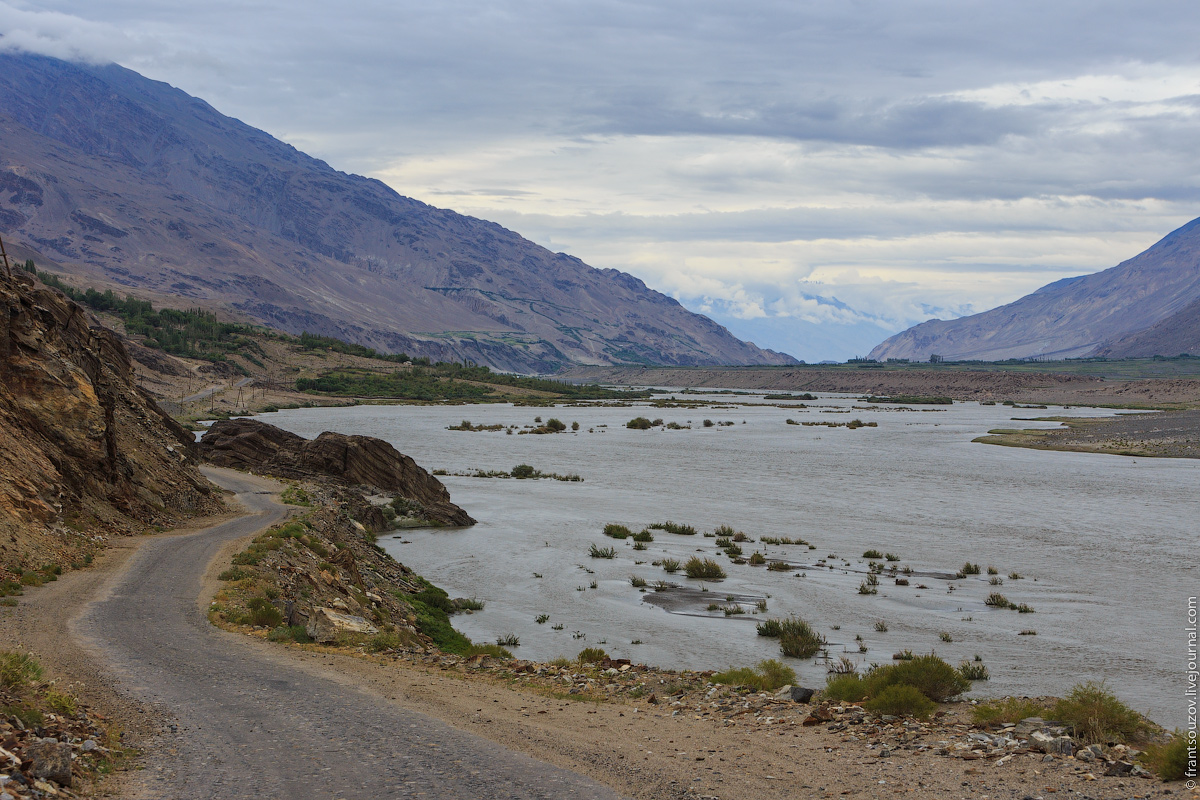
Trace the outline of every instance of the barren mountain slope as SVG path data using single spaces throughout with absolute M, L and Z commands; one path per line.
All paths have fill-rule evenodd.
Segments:
M 1053 283 L 1008 305 L 956 320 L 930 320 L 897 334 L 877 346 L 870 354 L 873 359 L 902 358 L 925 360 L 934 353 L 951 360 L 998 360 L 1036 356 L 1063 358 L 1103 353 L 1107 344 L 1148 329 L 1200 300 L 1200 218 L 1173 232 L 1141 254 L 1109 270 Z M 1189 348 L 1161 338 L 1154 353 L 1136 352 L 1132 349 L 1112 348 L 1113 353 L 1175 355 Z
M 323 333 L 389 351 L 449 360 L 468 358 L 500 368 L 546 372 L 567 363 L 646 363 L 683 364 L 794 363 L 790 357 L 759 349 L 623 272 L 593 269 L 572 256 L 552 253 L 493 223 L 438 209 L 397 194 L 381 182 L 340 172 L 182 92 L 115 65 L 92 67 L 31 55 L 0 55 L 0 230 L 97 279 L 193 298 L 198 305 L 229 307 L 283 331 Z

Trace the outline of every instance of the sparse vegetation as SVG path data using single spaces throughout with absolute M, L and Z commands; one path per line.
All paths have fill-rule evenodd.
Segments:
M 44 671 L 31 654 L 21 653 L 10 651 L 0 651 L 0 687 L 9 690 L 17 689 L 30 683 L 41 679 Z
M 760 661 L 756 668 L 745 667 L 741 668 L 731 668 L 714 674 L 710 679 L 714 683 L 738 686 L 747 686 L 759 691 L 773 691 L 790 684 L 795 684 L 797 679 L 795 671 L 776 659 Z
M 985 681 L 989 680 L 990 676 L 988 669 L 984 664 L 975 662 L 963 661 L 958 668 L 963 677 L 970 681 Z
M 514 633 L 509 633 L 497 637 L 496 641 L 496 645 L 500 647 L 516 647 L 520 645 L 520 638 Z
M 1002 699 L 992 700 L 980 704 L 972 710 L 972 719 L 976 724 L 985 725 L 1013 724 L 1030 717 L 1043 716 L 1046 712 L 1046 707 L 1036 701 L 1026 698 L 1007 697 Z
M 701 559 L 693 555 L 684 566 L 684 571 L 689 578 L 713 580 L 725 579 L 726 574 L 721 566 L 716 562 L 708 558 Z
M 1074 737 L 1086 742 L 1105 743 L 1113 741 L 1123 742 L 1137 740 L 1146 734 L 1147 726 L 1144 719 L 1121 701 L 1102 683 L 1089 681 L 1075 686 L 1070 693 L 1055 704 L 1050 713 L 1054 719 L 1064 722 L 1072 728 Z
M 661 566 L 667 573 L 674 573 L 681 569 L 681 563 L 676 559 L 669 558 L 661 560 L 660 564 Z
M 595 544 L 591 544 L 589 551 L 589 556 L 593 558 L 613 559 L 616 555 L 616 550 L 612 547 L 600 547 Z
M 648 529 L 662 530 L 668 533 L 680 535 L 696 535 L 697 531 L 693 526 L 684 524 L 678 524 L 668 520 L 668 521 L 660 523 L 654 523 L 647 526 Z
M 581 664 L 590 664 L 600 662 L 608 658 L 608 654 L 603 649 L 594 647 L 590 647 L 582 649 L 577 657 L 577 661 Z

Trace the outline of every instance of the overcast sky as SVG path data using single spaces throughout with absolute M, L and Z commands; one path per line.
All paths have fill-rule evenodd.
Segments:
M 502 0 L 460 2 L 253 0 L 172 3 L 159 0 L 0 0 L 0 47 L 116 62 L 175 85 L 345 171 L 379 177 L 404 195 L 500 223 L 551 249 L 575 254 L 593 266 L 623 269 L 758 343 L 810 360 L 863 354 L 887 335 L 924 319 L 974 313 L 1017 298 L 1055 279 L 1104 269 L 1134 255 L 1200 213 L 1200 4 L 1189 2 L 862 2 L 781 2 Z

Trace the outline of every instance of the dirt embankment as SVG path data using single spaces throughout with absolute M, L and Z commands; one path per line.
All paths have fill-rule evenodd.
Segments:
M 579 367 L 558 376 L 567 380 L 633 386 L 667 386 L 796 392 L 800 391 L 882 395 L 946 396 L 958 400 L 998 401 L 1009 400 L 1023 403 L 1160 408 L 1200 406 L 1200 380 L 1160 379 L 1109 381 L 1094 377 L 1047 372 L 963 371 L 912 368 L 902 369 L 743 368 L 730 369 L 614 368 Z
M 1089 452 L 1148 457 L 1200 458 L 1200 409 L 1143 414 L 1129 414 L 1095 419 L 1051 418 L 1063 422 L 1063 427 L 1055 429 L 999 429 L 975 440 L 983 443 L 1039 449 Z

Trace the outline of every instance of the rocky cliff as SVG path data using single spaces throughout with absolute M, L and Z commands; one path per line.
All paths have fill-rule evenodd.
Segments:
M 509 371 L 548 372 L 568 363 L 785 364 L 795 359 L 741 342 L 722 327 L 616 269 L 598 270 L 567 254 L 551 252 L 498 225 L 433 207 L 400 195 L 379 181 L 342 173 L 180 91 L 117 66 L 80 65 L 33 55 L 0 54 L 0 229 L 99 286 L 126 286 L 187 299 L 190 304 L 226 309 L 293 334 L 306 331 L 436 360 L 471 360 Z
M 1172 356 L 1197 350 L 1197 320 L 1200 309 L 1200 218 L 1169 234 L 1145 252 L 1109 270 L 1052 283 L 1019 300 L 983 313 L 954 320 L 931 320 L 897 334 L 876 347 L 870 354 L 873 359 L 900 358 L 923 360 L 936 353 L 949 360 L 997 360 L 1032 357 L 1061 358 L 1089 356 L 1164 355 Z
M 141 530 L 147 525 L 167 524 L 183 516 L 218 510 L 222 505 L 217 492 L 197 471 L 192 436 L 170 418 L 134 383 L 130 359 L 117 335 L 99 326 L 86 311 L 57 292 L 38 287 L 23 275 L 9 277 L 0 270 L 0 578 L 54 564 L 68 563 L 94 548 L 106 532 Z
M 475 521 L 464 510 L 451 502 L 449 493 L 443 484 L 405 455 L 383 440 L 372 437 L 326 432 L 312 440 L 253 419 L 235 419 L 215 422 L 202 438 L 198 446 L 203 458 L 214 465 L 291 478 L 325 478 L 352 485 L 364 485 L 399 495 L 420 505 L 427 519 L 449 525 L 472 525 Z

